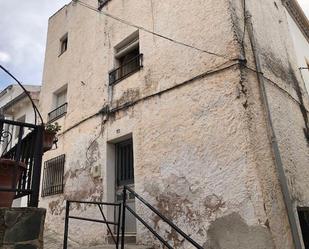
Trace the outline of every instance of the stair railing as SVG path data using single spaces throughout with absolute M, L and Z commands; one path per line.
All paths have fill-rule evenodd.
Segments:
M 113 206 L 118 209 L 118 213 L 120 214 L 121 209 L 121 203 L 114 203 L 100 202 L 80 201 L 75 201 L 67 200 L 66 202 L 65 223 L 64 232 L 64 236 L 63 249 L 67 249 L 68 234 L 69 228 L 69 219 L 75 219 L 79 220 L 86 221 L 101 223 L 106 224 L 108 230 L 115 244 L 116 248 L 117 249 L 119 248 L 119 244 L 120 224 L 120 216 L 119 214 L 118 221 L 117 222 L 113 221 L 107 221 L 106 217 L 103 211 L 102 206 Z M 84 204 L 97 205 L 101 214 L 103 218 L 103 220 L 93 219 L 81 217 L 74 216 L 70 216 L 70 204 L 72 203 L 79 203 Z M 117 227 L 117 232 L 116 239 L 109 225 L 113 225 Z
M 194 247 L 199 249 L 203 249 L 203 247 L 196 242 L 191 238 L 171 221 L 166 217 L 163 215 L 156 209 L 128 186 L 124 186 L 123 193 L 122 217 L 121 232 L 122 232 L 121 241 L 121 249 L 124 249 L 125 224 L 126 209 L 127 210 L 139 221 L 165 246 L 169 249 L 174 249 L 171 245 L 152 228 L 148 223 L 131 208 L 127 205 L 126 201 L 127 197 L 127 192 L 131 193 L 132 194 L 147 207 L 154 213 L 157 215 L 173 229 L 179 234 L 186 240 L 191 243 Z

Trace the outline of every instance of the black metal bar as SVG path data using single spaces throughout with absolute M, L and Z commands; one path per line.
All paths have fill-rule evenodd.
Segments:
M 172 249 L 173 249 L 173 247 L 169 245 L 170 244 L 166 241 L 153 229 L 135 212 L 128 206 L 125 207 L 129 210 L 127 211 L 129 211 L 145 226 L 154 236 L 160 240 L 160 242 L 162 242 L 167 248 Z
M 43 124 L 37 127 L 37 132 L 35 148 L 34 159 L 33 172 L 31 188 L 33 192 L 31 196 L 30 197 L 30 203 L 29 203 L 31 207 L 38 207 L 39 197 L 40 186 L 41 172 L 42 161 L 43 151 L 43 134 L 44 128 Z
M 6 119 L 1 121 L 3 121 L 3 123 L 10 124 L 16 126 L 22 126 L 24 127 L 36 129 L 38 126 L 33 124 L 20 122 Z
M 143 66 L 142 61 L 143 63 L 143 54 L 139 54 L 124 64 L 123 64 L 119 67 L 109 72 L 109 84 L 112 85 L 116 84 L 117 83 L 123 79 L 129 76 L 142 68 Z M 135 62 L 136 62 L 136 67 L 131 70 L 131 71 L 124 73 L 122 72 L 121 74 L 121 70 L 124 70 L 126 67 L 127 66 Z M 120 77 L 118 74 L 118 73 L 122 75 Z
M 122 204 L 118 203 L 114 203 L 100 202 L 83 201 L 76 201 L 70 200 L 69 199 L 70 203 L 75 203 L 90 204 L 95 204 L 111 206 L 119 206 Z
M 118 207 L 118 219 L 117 234 L 117 245 L 116 249 L 120 248 L 119 247 L 120 228 L 121 216 L 121 203 Z
M 98 206 L 100 210 L 102 216 L 104 220 L 106 225 L 107 225 L 108 230 L 111 235 L 113 240 L 116 245 L 117 248 L 117 242 L 113 234 L 107 221 L 102 209 L 100 205 L 98 203 Z
M 21 126 L 20 128 L 19 126 L 18 141 L 16 148 L 16 152 L 14 160 L 15 160 L 13 172 L 13 175 L 11 183 L 11 188 L 15 188 L 16 184 L 18 168 L 19 167 L 18 164 L 20 162 L 21 152 L 22 141 L 23 131 L 23 126 Z M 17 132 L 17 128 L 16 127 L 15 132 Z
M 144 54 L 140 54 L 136 56 L 131 59 L 125 63 L 120 66 L 121 67 L 116 68 L 109 72 L 112 73 L 113 73 L 118 70 L 124 67 L 125 66 L 130 64 L 130 63 L 138 58 L 142 57 L 143 55 Z
M 112 203 L 100 202 L 80 201 L 73 201 L 67 200 L 66 203 L 65 219 L 64 236 L 63 245 L 63 249 L 67 249 L 68 231 L 69 223 L 69 219 L 74 219 L 93 222 L 106 224 L 108 228 L 109 231 L 113 237 L 116 247 L 116 249 L 118 249 L 119 243 L 119 239 L 115 240 L 115 239 L 111 230 L 109 226 L 110 225 L 120 226 L 119 220 L 116 222 L 107 221 L 103 211 L 101 205 L 112 206 L 118 207 L 120 209 L 122 204 L 118 203 Z M 103 220 L 93 219 L 81 217 L 74 216 L 70 216 L 69 211 L 70 213 L 70 204 L 72 203 L 93 204 L 98 205 L 100 211 L 103 218 Z M 117 238 L 119 238 L 119 230 L 118 228 Z
M 34 191 L 30 190 L 25 190 L 17 188 L 8 188 L 10 189 L 6 188 L 0 188 L 0 191 L 7 192 L 22 192 L 28 194 L 30 194 Z
M 66 201 L 66 205 L 65 218 L 64 236 L 63 249 L 67 249 L 68 232 L 69 220 L 70 203 L 70 201 Z
M 101 220 L 95 219 L 86 218 L 74 216 L 69 216 L 69 218 L 74 219 L 86 221 L 88 221 L 100 223 L 106 224 L 117 225 L 117 223 L 109 221 L 106 222 Z
M 121 241 L 121 249 L 124 249 L 124 244 L 125 228 L 125 216 L 126 204 L 126 200 L 127 196 L 126 193 L 126 189 L 124 186 L 123 190 L 123 194 L 122 211 L 122 221 L 121 228 L 122 232 Z
M 68 103 L 65 103 L 61 105 L 50 112 L 48 114 L 48 123 L 52 122 L 58 119 L 63 116 L 67 113 L 67 107 Z
M 176 231 L 184 238 L 197 248 L 199 249 L 203 249 L 204 248 L 197 243 L 191 238 L 186 234 L 172 222 L 167 218 L 163 215 L 156 209 L 152 206 L 139 195 L 133 190 L 130 187 L 126 186 L 123 188 L 126 189 L 142 202 L 145 205 L 152 211 L 157 215 L 164 221 L 169 225 Z M 128 207 L 127 208 L 128 210 Z

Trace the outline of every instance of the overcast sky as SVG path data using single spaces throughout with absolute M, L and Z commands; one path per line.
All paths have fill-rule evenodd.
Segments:
M 0 64 L 6 67 L 21 81 L 25 84 L 41 84 L 44 59 L 44 52 L 45 48 L 48 18 L 50 16 L 64 5 L 71 1 L 67 0 L 0 0 Z M 13 82 L 13 81 L 2 72 L 0 72 L 0 89 L 2 89 Z
M 20 80 L 25 84 L 41 84 L 44 59 L 44 54 L 46 39 L 48 17 L 71 0 L 0 0 L 0 63 L 6 67 Z M 13 81 L 2 72 L 0 72 L 0 89 L 2 89 L 13 82 Z M 298 0 L 308 17 L 309 17 L 309 0 Z

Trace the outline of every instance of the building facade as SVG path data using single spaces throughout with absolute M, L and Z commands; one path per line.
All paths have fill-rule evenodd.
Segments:
M 185 1 L 119 0 L 102 1 L 84 0 L 71 2 L 51 17 L 49 23 L 40 107 L 43 116 L 49 123 L 58 122 L 61 126 L 57 146 L 45 154 L 40 205 L 47 208 L 47 228 L 62 234 L 66 200 L 79 200 L 119 202 L 123 185 L 129 185 L 205 248 L 221 249 L 264 248 L 305 248 L 309 200 L 308 107 L 308 70 L 306 64 L 308 45 L 308 21 L 295 1 L 259 1 L 199 0 Z M 95 244 L 108 243 L 108 231 L 101 225 L 70 220 L 70 240 L 82 244 Z M 192 248 L 185 241 L 139 203 L 129 196 L 129 205 L 148 221 L 175 248 Z M 126 223 L 127 236 L 142 244 L 159 245 L 145 227 L 129 216 Z M 100 217 L 98 210 L 88 205 L 74 205 L 71 211 L 77 215 Z M 118 214 L 114 209 L 105 209 L 108 220 L 116 220 Z
M 20 86 L 16 84 L 12 84 L 7 87 L 1 91 L 0 96 L 0 109 L 1 115 L 3 115 L 5 119 L 12 120 L 25 123 L 35 124 L 35 116 L 32 104 L 26 94 Z M 19 132 L 19 127 L 15 126 L 8 126 L 7 124 L 3 127 L 4 131 L 8 131 L 11 135 L 7 136 L 4 135 L 1 142 L 0 149 L 1 155 L 6 152 L 10 150 L 18 141 Z M 39 105 L 40 86 L 32 85 L 25 85 L 24 87 L 28 92 L 33 100 L 34 104 Z M 13 204 L 14 206 L 23 207 L 27 206 L 27 197 L 15 199 Z M 25 136 L 31 130 L 25 130 L 23 136 Z

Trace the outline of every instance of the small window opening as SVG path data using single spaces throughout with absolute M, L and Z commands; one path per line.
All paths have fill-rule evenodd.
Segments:
M 298 213 L 300 224 L 301 229 L 302 233 L 303 240 L 305 247 L 305 249 L 309 249 L 309 208 L 298 208 Z
M 64 53 L 67 49 L 68 45 L 68 34 L 65 34 L 60 40 L 60 55 Z
M 116 69 L 112 70 L 109 75 L 110 77 L 110 84 L 114 84 L 123 79 L 127 77 L 137 71 L 142 67 L 142 54 L 140 54 L 139 43 L 139 33 L 135 32 L 120 43 L 115 47 L 115 61 Z

